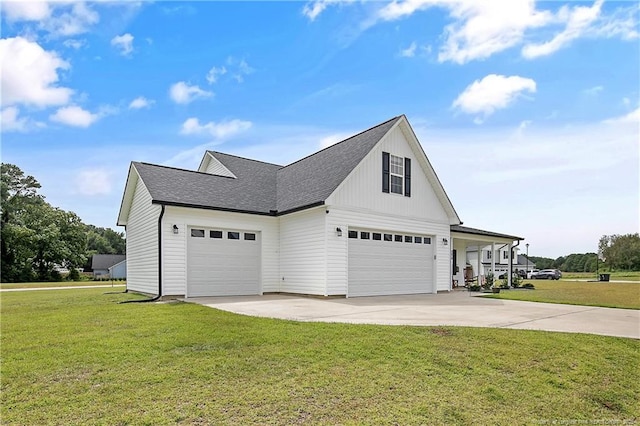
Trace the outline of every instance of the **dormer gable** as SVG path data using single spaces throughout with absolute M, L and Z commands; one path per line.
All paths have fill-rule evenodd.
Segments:
M 226 167 L 215 157 L 215 153 L 210 151 L 206 151 L 204 156 L 198 169 L 199 172 L 220 176 L 228 177 L 236 179 L 238 177 L 233 173 Z

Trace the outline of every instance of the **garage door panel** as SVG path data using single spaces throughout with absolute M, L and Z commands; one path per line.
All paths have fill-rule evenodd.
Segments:
M 223 230 L 221 238 L 212 238 L 209 229 L 205 229 L 205 238 L 199 237 L 189 237 L 188 250 L 188 272 L 187 293 L 188 297 L 238 295 L 251 295 L 260 294 L 261 241 L 259 233 L 248 232 L 255 236 L 255 240 L 244 240 L 245 231 L 238 231 L 240 239 L 229 239 L 229 230 Z
M 400 235 L 394 232 L 394 241 L 377 240 L 360 238 L 362 231 L 371 233 L 383 231 L 358 230 L 358 238 L 349 238 L 348 247 L 348 293 L 349 297 L 360 296 L 429 293 L 433 291 L 433 249 L 431 244 L 417 243 L 413 241 L 414 234 L 402 234 L 402 242 L 395 241 L 395 235 Z M 405 240 L 405 235 L 411 236 L 411 242 Z

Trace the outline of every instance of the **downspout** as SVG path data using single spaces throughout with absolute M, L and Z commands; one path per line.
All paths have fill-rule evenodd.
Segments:
M 165 211 L 165 206 L 166 205 L 162 204 L 160 214 L 158 218 L 158 293 L 156 297 L 148 299 L 140 300 L 129 300 L 121 302 L 122 304 L 127 303 L 140 303 L 153 302 L 159 300 L 162 296 L 162 221 Z

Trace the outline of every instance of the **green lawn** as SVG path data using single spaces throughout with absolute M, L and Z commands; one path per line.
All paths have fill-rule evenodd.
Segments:
M 120 301 L 138 297 L 130 294 L 106 294 L 100 289 L 4 293 L 1 300 L 1 416 L 3 425 L 47 424 L 149 424 L 493 424 L 541 424 L 553 421 L 591 421 L 608 422 L 637 421 L 640 417 L 639 340 L 612 337 L 519 330 L 443 327 L 407 327 L 304 323 L 241 316 L 186 303 L 144 304 L 116 304 Z
M 27 288 L 45 288 L 85 286 L 105 285 L 122 286 L 126 285 L 126 281 L 110 281 L 106 280 L 102 281 L 71 281 L 49 282 L 40 282 L 18 283 L 0 283 L 0 289 Z
M 605 273 L 610 274 L 610 280 L 635 281 L 640 281 L 640 271 L 616 271 L 612 272 L 606 271 L 600 271 L 600 273 Z M 597 279 L 598 275 L 594 272 L 563 272 L 563 279 L 584 279 L 593 280 Z
M 541 302 L 621 308 L 640 309 L 640 283 L 589 282 L 562 280 L 557 281 L 537 280 L 526 280 L 525 283 L 533 283 L 536 289 L 532 291 L 526 290 L 503 290 L 498 294 L 486 296 L 495 298 Z

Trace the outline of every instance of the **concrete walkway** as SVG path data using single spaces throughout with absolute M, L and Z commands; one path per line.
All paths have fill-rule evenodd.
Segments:
M 445 325 L 539 330 L 606 335 L 640 339 L 640 310 L 633 310 L 493 299 L 462 291 L 455 291 L 450 293 L 440 294 L 349 298 L 318 298 L 287 295 L 269 295 L 259 296 L 190 298 L 185 301 L 240 314 L 308 322 L 334 322 L 364 324 L 434 326 Z

